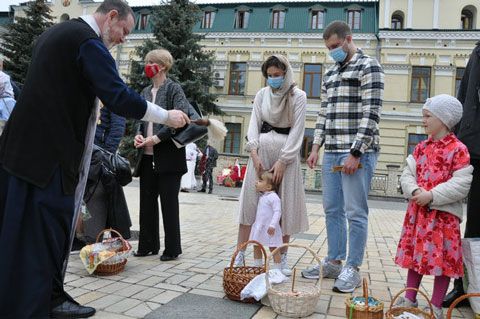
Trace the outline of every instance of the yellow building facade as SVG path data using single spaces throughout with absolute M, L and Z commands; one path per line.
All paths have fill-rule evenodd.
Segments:
M 260 69 L 263 61 L 272 54 L 278 53 L 286 55 L 292 64 L 296 83 L 308 94 L 306 129 L 302 154 L 303 160 L 307 157 L 320 104 L 319 92 L 322 74 L 333 64 L 322 38 L 322 30 L 330 21 L 339 19 L 347 21 L 354 29 L 354 41 L 365 53 L 378 59 L 385 70 L 385 89 L 384 102 L 380 125 L 381 149 L 374 185 L 381 193 L 392 193 L 405 158 L 419 141 L 425 138 L 421 120 L 421 108 L 426 97 L 444 93 L 454 96 L 471 51 L 480 37 L 478 15 L 480 0 L 379 0 L 350 1 L 342 0 L 320 1 L 248 1 L 197 0 L 203 11 L 203 19 L 195 31 L 205 34 L 204 49 L 215 53 L 214 72 L 215 84 L 210 90 L 218 96 L 216 102 L 225 113 L 221 118 L 228 126 L 230 133 L 223 145 L 216 145 L 219 152 L 245 158 L 244 143 L 255 93 L 266 84 Z M 149 15 L 149 7 L 134 7 L 138 20 L 134 30 L 125 43 L 113 49 L 112 54 L 117 61 L 120 73 L 128 74 L 131 60 L 141 58 L 134 55 L 134 48 L 152 35 L 141 21 Z M 71 0 L 52 0 L 51 7 L 57 21 L 94 12 L 99 2 Z M 319 170 L 310 170 L 304 165 L 306 189 L 320 189 L 321 177 Z M 14 8 L 21 14 L 22 6 Z

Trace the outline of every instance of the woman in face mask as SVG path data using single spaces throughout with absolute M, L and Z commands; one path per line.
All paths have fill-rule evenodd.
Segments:
M 160 248 L 159 235 L 159 216 L 158 197 L 160 196 L 162 216 L 165 235 L 165 243 L 163 253 L 159 260 L 166 261 L 176 259 L 182 252 L 180 239 L 179 208 L 178 196 L 180 188 L 181 176 L 187 172 L 185 156 L 185 148 L 177 148 L 171 140 L 171 130 L 167 127 L 149 122 L 140 122 L 134 141 L 135 147 L 139 150 L 138 161 L 135 167 L 134 176 L 140 176 L 140 229 L 138 250 L 134 255 L 138 257 L 158 254 Z M 145 76 L 151 79 L 152 84 L 146 87 L 141 94 L 144 98 L 166 109 L 178 109 L 188 114 L 189 103 L 180 85 L 166 77 L 173 63 L 173 58 L 167 50 L 158 49 L 148 52 L 145 58 Z
M 255 219 L 258 197 L 258 193 L 255 189 L 255 183 L 260 173 L 265 170 L 273 171 L 274 182 L 279 186 L 279 195 L 281 199 L 281 225 L 283 236 L 283 242 L 288 243 L 290 235 L 302 232 L 308 229 L 303 181 L 300 166 L 300 150 L 304 136 L 306 105 L 306 93 L 298 88 L 293 80 L 293 73 L 289 61 L 282 55 L 272 55 L 262 64 L 262 74 L 267 80 L 267 86 L 257 93 L 255 99 L 247 136 L 248 140 L 247 146 L 250 156 L 240 198 L 239 227 L 238 245 L 249 239 L 250 229 Z M 285 250 L 282 254 L 282 272 L 288 276 L 291 272 L 287 264 L 287 255 Z M 241 251 L 237 256 L 236 264 L 242 264 L 244 255 Z

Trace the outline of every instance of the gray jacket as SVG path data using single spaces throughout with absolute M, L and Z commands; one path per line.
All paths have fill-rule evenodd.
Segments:
M 470 185 L 472 180 L 473 166 L 470 165 L 454 172 L 451 178 L 447 181 L 438 185 L 431 189 L 433 199 L 429 207 L 432 209 L 450 213 L 456 216 L 462 221 L 463 215 L 463 207 L 462 200 L 467 197 L 470 189 Z M 400 181 L 404 195 L 407 199 L 411 199 L 414 191 L 419 188 L 416 178 L 416 162 L 412 155 L 409 155 L 406 160 L 406 165 L 401 176 Z

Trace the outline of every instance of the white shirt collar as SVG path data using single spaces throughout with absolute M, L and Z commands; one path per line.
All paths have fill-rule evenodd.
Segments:
M 94 30 L 98 37 L 99 36 L 100 38 L 100 29 L 96 21 L 93 16 L 94 15 L 84 15 L 80 17 L 83 20 Z

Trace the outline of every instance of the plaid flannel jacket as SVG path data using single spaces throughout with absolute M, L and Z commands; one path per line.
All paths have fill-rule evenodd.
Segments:
M 337 63 L 328 69 L 324 76 L 321 94 L 321 107 L 317 119 L 314 135 L 314 144 L 325 145 L 325 152 L 347 152 L 357 150 L 363 153 L 367 151 L 379 151 L 379 127 L 378 127 L 383 99 L 384 83 L 384 73 L 377 60 L 366 55 L 358 49 L 350 61 L 343 65 Z

